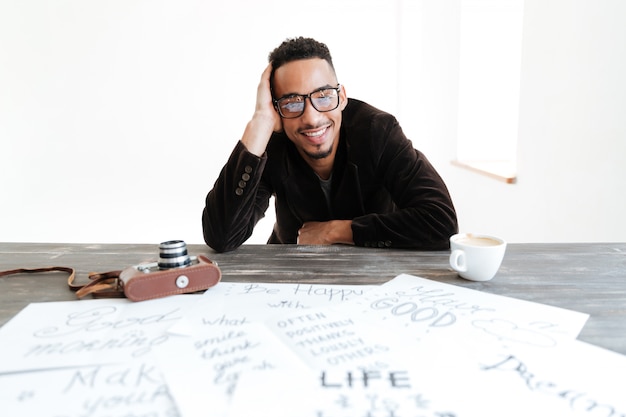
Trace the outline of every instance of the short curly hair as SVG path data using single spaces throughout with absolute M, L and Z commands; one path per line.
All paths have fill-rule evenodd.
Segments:
M 287 39 L 270 53 L 268 59 L 272 66 L 272 80 L 274 71 L 281 66 L 285 64 L 293 61 L 305 59 L 318 58 L 326 60 L 334 72 L 334 67 L 329 49 L 326 45 L 311 38 L 299 37 Z

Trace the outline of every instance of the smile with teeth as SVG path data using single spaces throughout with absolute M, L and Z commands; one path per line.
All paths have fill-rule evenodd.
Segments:
M 324 129 L 314 132 L 307 132 L 304 134 L 310 137 L 314 137 L 322 135 L 325 131 L 326 130 L 324 127 Z
M 309 138 L 316 139 L 314 138 L 318 138 L 324 135 L 326 132 L 328 128 L 329 127 L 324 127 L 324 128 L 314 131 L 312 131 L 302 132 L 302 134 Z

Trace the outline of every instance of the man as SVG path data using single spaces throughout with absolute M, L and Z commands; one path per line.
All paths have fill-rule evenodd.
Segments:
M 328 48 L 311 38 L 287 39 L 269 55 L 270 63 L 263 73 L 257 92 L 256 109 L 241 138 L 208 195 L 202 217 L 204 237 L 207 244 L 218 252 L 234 250 L 250 237 L 257 222 L 264 216 L 271 196 L 275 196 L 276 222 L 268 243 L 311 244 L 353 244 L 370 247 L 412 248 L 428 250 L 448 249 L 450 236 L 458 230 L 455 210 L 444 182 L 423 154 L 413 148 L 394 117 L 358 100 L 348 99 L 344 86 L 339 84 Z

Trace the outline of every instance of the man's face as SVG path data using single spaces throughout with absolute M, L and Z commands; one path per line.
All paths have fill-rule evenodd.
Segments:
M 294 144 L 304 159 L 319 161 L 329 157 L 333 157 L 337 148 L 342 117 L 342 111 L 348 103 L 343 86 L 339 93 L 340 102 L 337 109 L 326 112 L 319 112 L 311 104 L 310 99 L 306 99 L 304 112 L 301 116 L 290 119 L 282 118 L 284 132 Z M 323 59 L 314 58 L 310 59 L 293 61 L 283 65 L 275 71 L 273 80 L 274 98 L 278 99 L 293 94 L 306 95 L 323 87 L 336 87 L 338 82 L 331 66 Z

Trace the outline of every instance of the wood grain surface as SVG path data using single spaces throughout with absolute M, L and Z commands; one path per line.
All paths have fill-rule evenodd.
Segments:
M 525 244 L 509 244 L 501 268 L 493 280 L 486 282 L 473 282 L 462 279 L 448 266 L 449 251 L 428 252 L 405 250 L 363 248 L 348 246 L 245 245 L 232 252 L 217 254 L 204 245 L 188 245 L 189 253 L 193 255 L 204 254 L 217 263 L 222 271 L 223 281 L 244 282 L 295 282 L 325 284 L 381 284 L 403 273 L 410 274 L 472 289 L 560 307 L 590 314 L 590 318 L 580 334 L 579 339 L 626 355 L 626 243 Z M 155 261 L 158 256 L 158 241 L 155 245 L 105 244 L 5 243 L 0 243 L 0 270 L 54 266 L 74 267 L 78 273 L 77 281 L 85 283 L 89 272 L 101 272 L 120 269 L 146 261 Z M 51 301 L 76 300 L 76 295 L 67 288 L 67 274 L 53 272 L 37 274 L 20 274 L 0 278 L 0 326 L 5 323 L 29 303 Z

